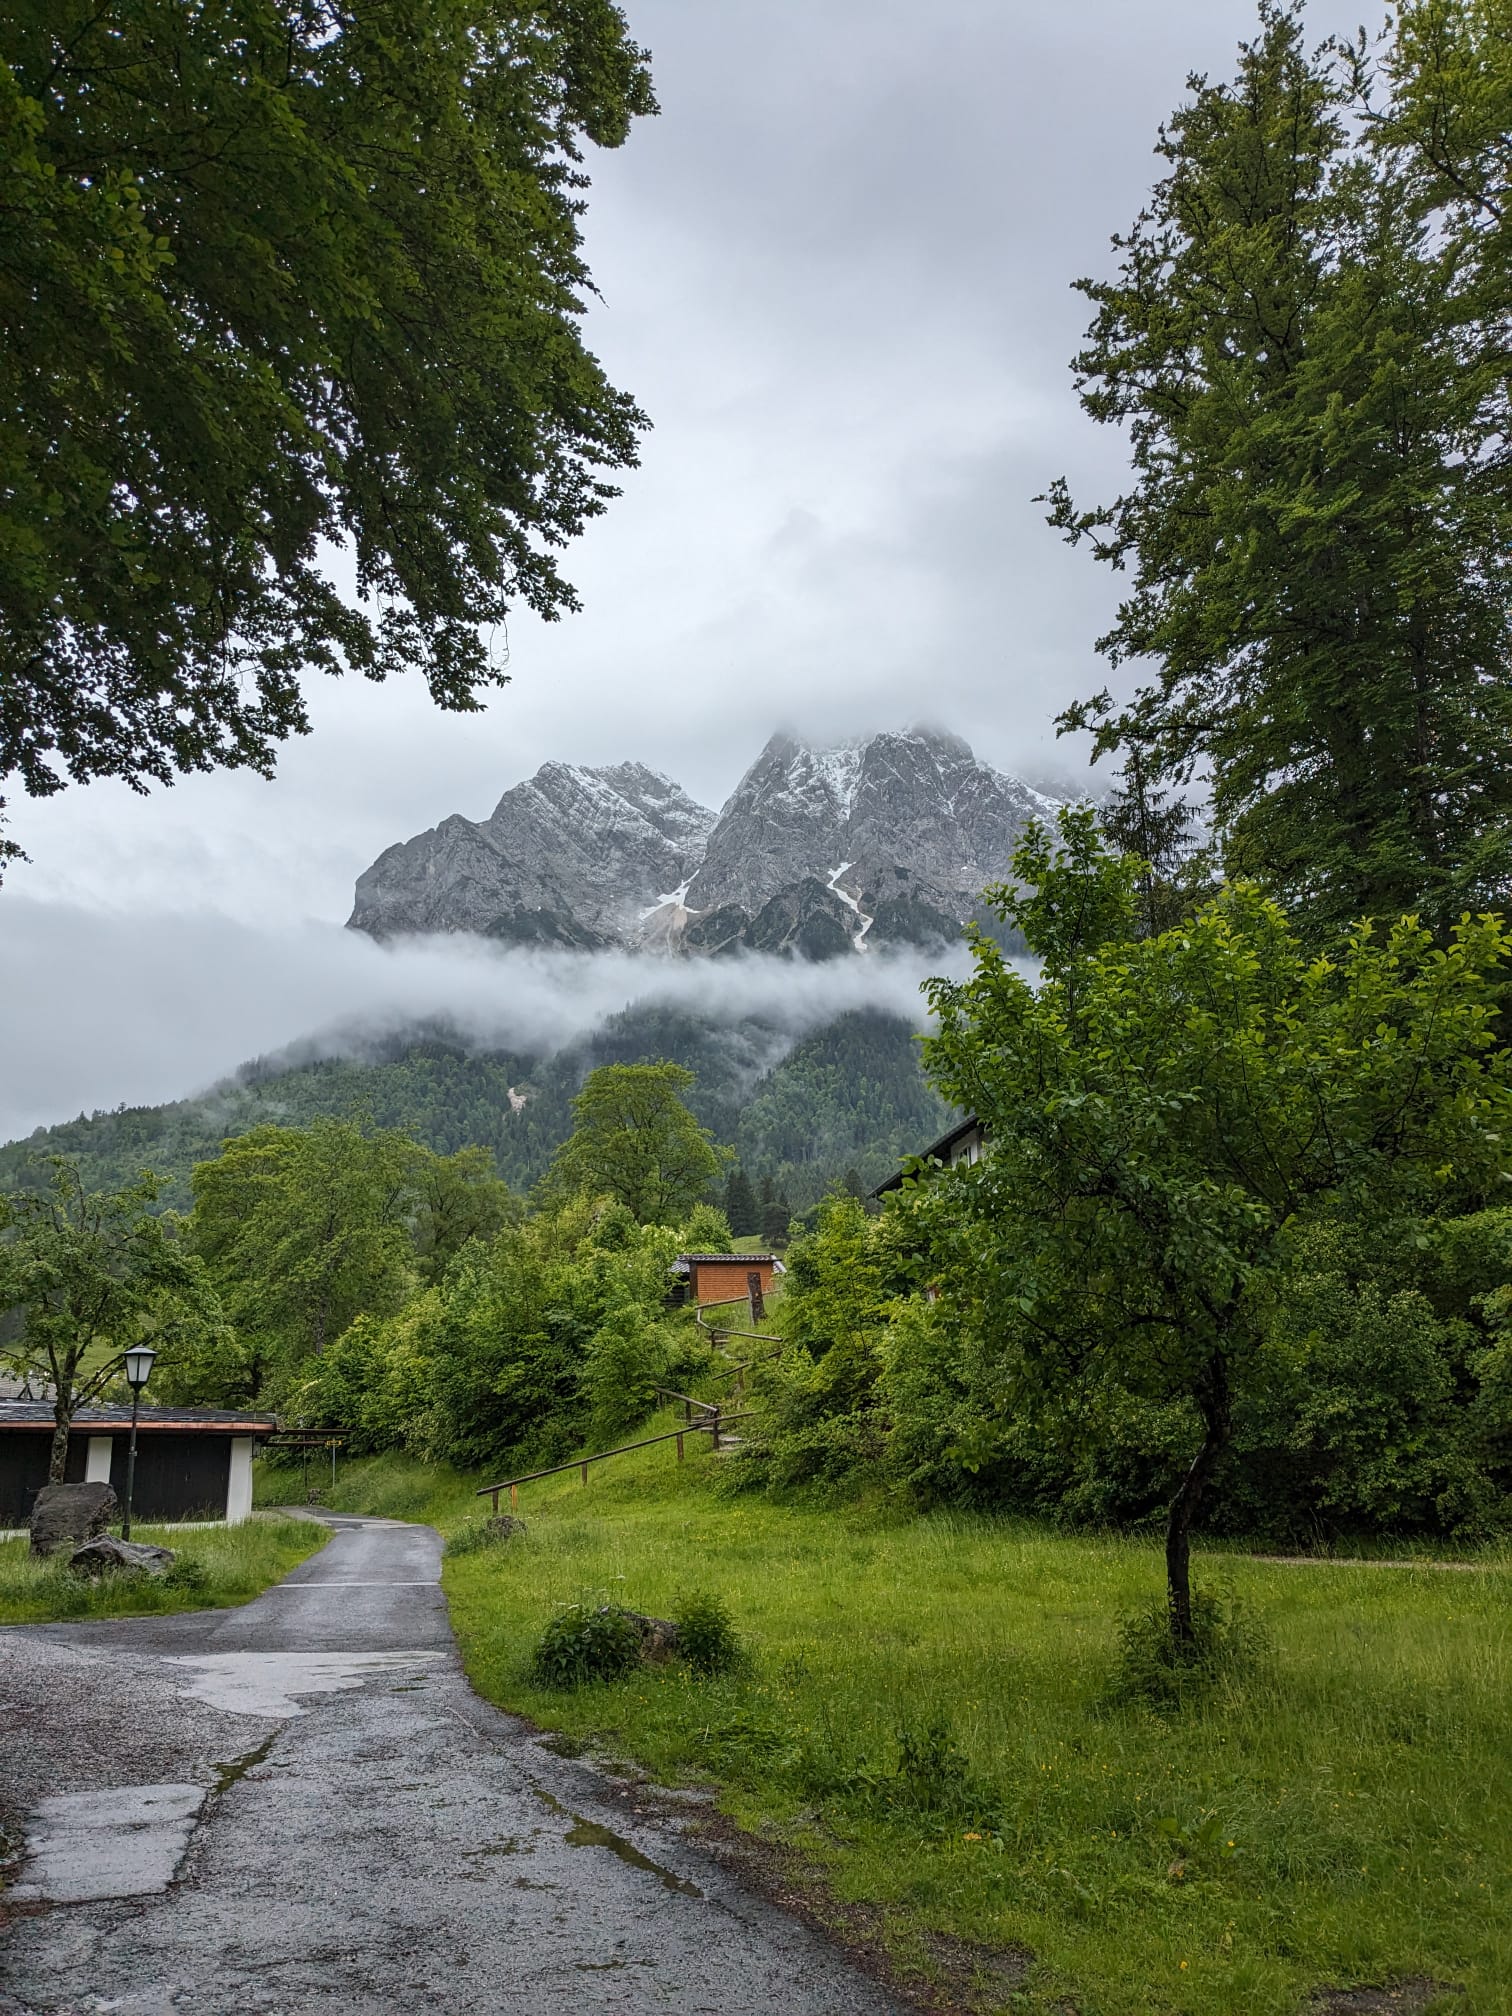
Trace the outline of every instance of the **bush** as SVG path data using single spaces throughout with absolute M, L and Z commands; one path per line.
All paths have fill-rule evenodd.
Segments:
M 716 1596 L 696 1592 L 681 1599 L 674 1618 L 678 1633 L 678 1650 L 694 1672 L 709 1676 L 729 1671 L 739 1663 L 742 1656 L 740 1642 L 727 1609 Z
M 1124 1618 L 1119 1628 L 1120 1652 L 1107 1700 L 1113 1706 L 1141 1705 L 1161 1710 L 1176 1709 L 1220 1680 L 1238 1681 L 1251 1677 L 1269 1661 L 1273 1648 L 1265 1625 L 1231 1594 L 1222 1599 L 1205 1590 L 1192 1590 L 1193 1642 L 1183 1647 L 1172 1636 L 1168 1606 L 1163 1599 Z
M 1001 1803 L 993 1787 L 980 1778 L 957 1744 L 949 1719 L 938 1714 L 922 1728 L 906 1723 L 898 1733 L 899 1757 L 895 1776 L 881 1787 L 882 1803 L 896 1813 L 946 1826 L 973 1824 L 986 1828 L 997 1825 Z
M 679 1335 L 674 1327 L 653 1319 L 644 1308 L 632 1305 L 615 1312 L 589 1341 L 581 1370 L 581 1389 L 591 1409 L 590 1430 L 595 1437 L 612 1438 L 640 1427 L 655 1410 L 657 1387 L 671 1378 L 671 1367 L 678 1358 Z
M 620 1607 L 579 1602 L 570 1606 L 549 1622 L 533 1654 L 531 1674 L 538 1685 L 569 1690 L 588 1683 L 618 1680 L 641 1663 L 642 1627 Z

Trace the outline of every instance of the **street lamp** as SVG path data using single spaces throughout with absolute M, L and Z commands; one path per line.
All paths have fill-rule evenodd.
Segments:
M 132 1394 L 132 1414 L 122 1539 L 130 1540 L 135 1467 L 137 1451 L 137 1425 L 139 1400 L 152 1371 L 156 1353 L 152 1347 L 143 1345 L 129 1349 L 123 1354 L 126 1379 Z

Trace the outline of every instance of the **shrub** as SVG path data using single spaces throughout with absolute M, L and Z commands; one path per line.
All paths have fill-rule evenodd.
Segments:
M 652 1319 L 646 1309 L 631 1305 L 613 1313 L 589 1341 L 581 1370 L 581 1387 L 591 1409 L 591 1432 L 598 1437 L 613 1437 L 639 1427 L 655 1409 L 657 1387 L 670 1378 L 670 1368 L 677 1356 L 677 1337 L 673 1327 Z
M 531 1673 L 538 1685 L 569 1690 L 584 1684 L 617 1680 L 640 1664 L 642 1637 L 640 1625 L 618 1606 L 580 1602 L 570 1606 L 549 1622 L 533 1654 Z
M 1173 1639 L 1168 1608 L 1163 1599 L 1125 1617 L 1119 1628 L 1120 1653 L 1107 1699 L 1112 1706 L 1141 1705 L 1161 1710 L 1176 1709 L 1220 1680 L 1240 1681 L 1258 1672 L 1272 1656 L 1271 1640 L 1263 1622 L 1231 1594 L 1221 1599 L 1208 1591 L 1194 1588 L 1192 1595 L 1193 1640 L 1183 1647 Z
M 990 1826 L 996 1823 L 1000 1802 L 994 1789 L 980 1777 L 957 1744 L 950 1720 L 938 1714 L 921 1728 L 906 1723 L 898 1733 L 899 1757 L 895 1776 L 881 1787 L 884 1803 L 896 1812 L 946 1825 L 969 1823 Z
M 689 1666 L 700 1674 L 713 1675 L 729 1671 L 738 1664 L 742 1656 L 739 1638 L 725 1605 L 715 1596 L 699 1592 L 681 1598 L 674 1618 L 678 1633 L 678 1649 Z

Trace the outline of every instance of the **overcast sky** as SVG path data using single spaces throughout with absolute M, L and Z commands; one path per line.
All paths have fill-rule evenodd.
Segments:
M 15 809 L 12 831 L 32 856 L 0 888 L 0 1033 L 7 1058 L 26 1058 L 50 993 L 46 919 L 59 946 L 58 984 L 86 969 L 97 943 L 102 1011 L 130 1012 L 111 983 L 106 922 L 135 921 L 144 944 L 168 917 L 202 912 L 264 933 L 343 921 L 356 874 L 385 846 L 459 810 L 477 818 L 544 760 L 645 760 L 717 806 L 776 725 L 828 736 L 933 720 L 1006 769 L 1066 766 L 1050 725 L 1057 709 L 1105 677 L 1091 649 L 1111 610 L 1113 583 L 1087 555 L 1064 548 L 1032 499 L 1060 472 L 1086 497 L 1107 494 L 1122 473 L 1119 441 L 1080 416 L 1067 366 L 1088 317 L 1072 279 L 1110 270 L 1109 235 L 1130 223 L 1156 171 L 1151 144 L 1193 68 L 1229 75 L 1253 0 L 790 0 L 627 0 L 633 33 L 651 49 L 662 114 L 596 163 L 587 239 L 602 297 L 589 322 L 594 347 L 655 423 L 623 495 L 566 560 L 585 611 L 550 627 L 523 616 L 510 629 L 511 683 L 480 717 L 439 715 L 418 683 L 316 682 L 310 698 L 315 734 L 285 750 L 276 782 L 231 775 L 189 779 L 146 800 L 102 783 Z M 70 1080 L 0 1088 L 0 1118 L 147 1095 L 174 1067 L 116 1069 L 97 1039 L 94 1061 Z M 1313 0 L 1316 35 L 1380 19 L 1380 0 Z

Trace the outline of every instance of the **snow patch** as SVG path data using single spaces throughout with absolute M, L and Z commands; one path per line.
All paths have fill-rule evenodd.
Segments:
M 830 875 L 827 886 L 861 921 L 861 928 L 853 941 L 855 949 L 859 952 L 865 951 L 864 941 L 875 920 L 873 916 L 862 911 L 857 899 L 838 885 L 854 863 L 848 862 L 843 864 Z
M 837 806 L 841 819 L 848 819 L 857 789 L 866 745 L 864 741 L 839 744 L 828 748 L 804 748 L 811 774 Z
M 693 876 L 688 876 L 676 890 L 659 896 L 647 907 L 639 912 L 637 921 L 644 923 L 668 906 L 684 907 Z

